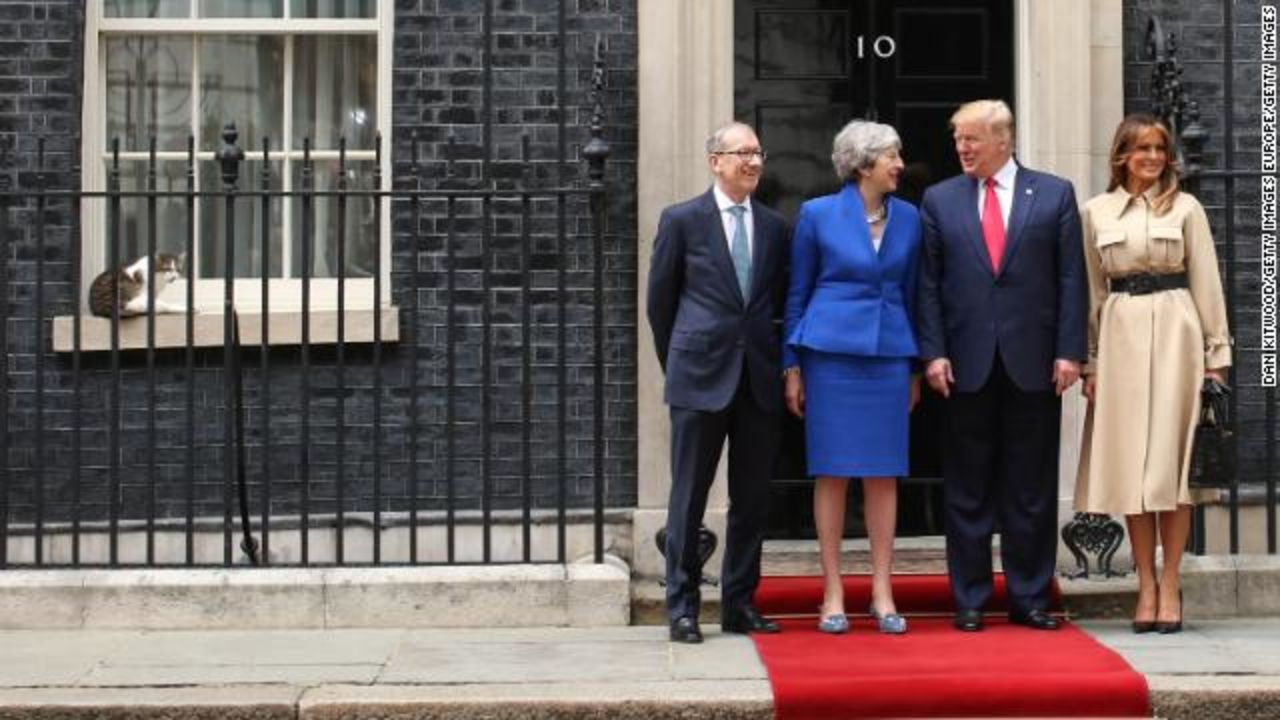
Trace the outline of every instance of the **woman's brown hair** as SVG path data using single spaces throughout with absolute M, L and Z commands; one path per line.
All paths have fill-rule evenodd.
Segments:
M 1154 116 L 1142 113 L 1127 115 L 1117 128 L 1110 151 L 1111 174 L 1107 190 L 1111 191 L 1119 187 L 1127 187 L 1128 171 L 1127 164 L 1133 147 L 1144 132 L 1154 128 L 1160 135 L 1166 150 L 1166 165 L 1158 181 L 1159 193 L 1153 203 L 1153 210 L 1156 215 L 1163 215 L 1170 209 L 1179 191 L 1178 172 L 1172 136 L 1165 124 Z

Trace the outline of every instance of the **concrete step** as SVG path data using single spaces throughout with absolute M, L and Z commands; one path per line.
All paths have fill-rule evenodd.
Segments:
M 629 625 L 630 569 L 611 556 L 609 562 L 529 565 L 307 568 L 8 570 L 0 574 L 0 629 L 181 629 L 443 627 L 557 626 L 599 627 Z
M 371 720 L 389 718 L 476 720 L 508 717 L 537 720 L 569 717 L 586 718 L 606 717 L 623 720 L 685 720 L 702 717 L 729 720 L 767 720 L 773 717 L 772 697 L 767 680 L 686 680 L 663 682 L 614 682 L 602 683 L 414 685 L 384 686 L 330 685 L 314 687 L 280 686 L 237 686 L 157 688 L 37 688 L 0 690 L 0 716 L 10 720 L 44 720 L 48 718 L 135 718 L 161 720 L 221 720 L 232 717 L 248 720 Z M 1275 676 L 1214 675 L 1148 675 L 1154 716 L 1168 720 L 1204 720 L 1210 718 L 1231 718 L 1237 720 L 1274 720 L 1280 701 L 1280 684 Z
M 150 720 L 381 720 L 388 718 L 423 720 L 491 720 L 495 718 L 550 720 L 567 717 L 630 720 L 686 720 L 693 717 L 722 718 L 729 720 L 768 720 L 773 717 L 772 695 L 767 680 L 688 680 L 660 682 L 588 682 L 379 686 L 329 685 L 314 687 L 280 686 L 237 686 L 169 688 L 45 688 L 0 690 L 0 716 L 9 720 L 46 720 L 50 718 L 135 718 Z

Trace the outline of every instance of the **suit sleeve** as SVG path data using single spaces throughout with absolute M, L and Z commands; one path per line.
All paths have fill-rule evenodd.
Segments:
M 805 312 L 816 282 L 819 269 L 819 254 L 816 233 L 811 213 L 802 205 L 792 237 L 790 260 L 790 278 L 785 305 L 782 341 L 783 368 L 798 366 L 798 358 L 788 341 Z
M 920 359 L 926 362 L 948 356 L 944 332 L 944 317 L 941 300 L 941 286 L 944 269 L 944 254 L 936 214 L 930 195 L 927 191 L 920 208 L 921 232 L 921 244 L 915 306 L 915 321 Z
M 1058 213 L 1057 264 L 1058 274 L 1058 305 L 1056 358 L 1086 362 L 1088 357 L 1087 330 L 1088 326 L 1088 287 L 1083 255 L 1083 244 L 1081 223 L 1073 188 L 1070 183 L 1066 183 Z
M 660 219 L 651 257 L 647 294 L 647 315 L 653 336 L 655 349 L 661 366 L 665 373 L 671 335 L 684 281 L 684 238 L 677 223 L 671 218 L 669 210 L 664 210 Z

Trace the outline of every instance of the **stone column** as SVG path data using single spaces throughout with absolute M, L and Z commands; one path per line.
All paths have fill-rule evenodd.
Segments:
M 1018 157 L 1030 167 L 1063 176 L 1073 182 L 1080 204 L 1104 190 L 1109 173 L 1108 156 L 1111 136 L 1123 113 L 1122 0 L 1092 0 L 1076 3 L 1046 3 L 1033 0 L 1018 0 L 1016 25 Z M 1064 397 L 1059 468 L 1059 526 L 1070 520 L 1086 405 L 1079 384 Z M 1070 554 L 1060 545 L 1060 562 L 1070 562 Z
M 712 130 L 733 118 L 733 0 L 644 0 L 638 4 L 639 46 L 638 289 L 638 506 L 634 516 L 634 572 L 639 575 L 654 577 L 663 575 L 663 564 L 654 542 L 655 532 L 665 525 L 667 498 L 670 486 L 670 435 L 668 410 L 662 399 L 663 377 L 655 354 L 645 313 L 649 258 L 661 208 L 704 192 L 712 183 L 704 152 L 704 140 Z M 709 500 L 706 522 L 723 542 L 727 497 L 723 466 Z M 707 564 L 710 571 L 718 574 L 721 551 Z

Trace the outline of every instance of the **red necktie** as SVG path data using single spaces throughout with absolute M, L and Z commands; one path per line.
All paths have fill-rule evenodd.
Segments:
M 986 178 L 985 183 L 985 192 L 982 221 L 982 231 L 992 264 L 993 272 L 998 272 L 1004 251 L 1006 238 L 1003 218 L 1001 209 L 996 192 L 996 183 L 994 178 Z

